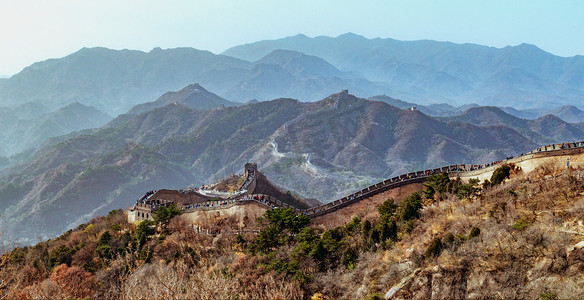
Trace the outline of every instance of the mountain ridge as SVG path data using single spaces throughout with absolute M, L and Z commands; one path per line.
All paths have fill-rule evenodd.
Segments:
M 113 118 L 93 107 L 76 102 L 71 103 L 55 111 L 49 112 L 43 104 L 29 102 L 12 109 L 5 109 L 5 112 L 0 111 L 0 128 L 3 132 L 0 135 L 0 140 L 2 144 L 0 148 L 9 155 L 14 155 L 21 152 L 41 146 L 47 139 L 71 133 L 75 131 L 103 126 Z M 40 110 L 38 111 L 31 111 L 32 107 Z
M 545 102 L 553 105 L 577 103 L 584 93 L 580 84 L 584 78 L 584 74 L 578 66 L 584 66 L 584 57 L 576 56 L 567 58 L 555 56 L 532 45 L 524 44 L 499 48 L 470 44 L 460 44 L 427 40 L 413 41 L 400 41 L 392 39 L 369 39 L 353 34 L 335 37 L 318 37 L 310 38 L 303 35 L 257 42 L 233 47 L 222 53 L 239 58 L 253 60 L 275 49 L 283 49 L 297 51 L 321 57 L 341 70 L 359 70 L 368 80 L 385 82 L 393 89 L 392 96 L 417 101 L 432 99 L 455 101 L 459 104 L 464 104 L 465 99 L 475 99 L 483 104 L 500 106 L 506 104 L 504 98 L 513 98 L 521 108 L 543 106 Z M 572 90 L 569 94 L 565 91 L 568 87 Z M 437 94 L 437 86 L 443 90 Z M 418 79 L 410 74 L 416 74 Z
M 0 211 L 5 225 L 2 230 L 6 236 L 29 244 L 31 232 L 16 231 L 21 221 L 31 218 L 42 220 L 39 214 L 54 213 L 67 206 L 67 215 L 63 219 L 47 217 L 47 224 L 39 223 L 37 235 L 48 237 L 77 225 L 100 213 L 128 205 L 128 199 L 138 198 L 146 190 L 165 188 L 177 189 L 217 181 L 241 170 L 246 161 L 257 162 L 262 172 L 283 189 L 295 192 L 306 198 L 325 200 L 335 199 L 384 178 L 417 170 L 463 162 L 470 163 L 488 162 L 529 151 L 538 146 L 533 140 L 542 136 L 558 140 L 565 134 L 571 137 L 573 128 L 556 118 L 545 118 L 520 132 L 503 124 L 479 126 L 458 120 L 436 119 L 414 110 L 402 110 L 386 103 L 359 98 L 344 91 L 315 102 L 306 103 L 293 99 L 279 99 L 240 106 L 226 107 L 203 111 L 172 103 L 135 115 L 122 115 L 101 128 L 55 140 L 34 153 L 27 159 L 0 172 Z M 78 195 L 91 195 L 84 199 Z
M 215 94 L 210 92 L 197 83 L 186 86 L 178 91 L 165 93 L 153 102 L 149 102 L 136 105 L 128 111 L 128 114 L 137 114 L 145 112 L 174 103 L 180 104 L 191 109 L 202 110 L 207 110 L 216 108 L 222 106 L 234 106 L 239 104 L 230 101 L 218 96 Z

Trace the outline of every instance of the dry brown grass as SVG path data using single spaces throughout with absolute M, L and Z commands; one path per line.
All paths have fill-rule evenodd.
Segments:
M 426 259 L 420 264 L 412 264 L 410 272 L 418 265 L 425 270 L 418 278 L 417 283 L 412 283 L 402 292 L 402 296 L 440 296 L 457 297 L 456 291 L 448 288 L 454 285 L 464 286 L 465 297 L 490 298 L 538 298 L 540 293 L 550 289 L 556 291 L 561 298 L 583 297 L 583 289 L 577 287 L 583 281 L 579 276 L 573 277 L 583 264 L 573 254 L 571 260 L 565 250 L 577 242 L 583 240 L 584 236 L 574 234 L 576 227 L 581 227 L 584 208 L 581 185 L 570 171 L 561 173 L 554 169 L 543 166 L 538 172 L 538 181 L 519 176 L 502 185 L 491 188 L 483 192 L 481 197 L 475 201 L 461 200 L 451 197 L 444 201 L 425 208 L 411 235 L 403 239 L 399 253 L 393 254 L 405 257 L 405 248 L 419 251 L 436 237 L 442 238 L 448 233 L 467 236 L 473 226 L 480 227 L 481 233 L 478 237 L 451 245 L 446 245 L 440 256 L 434 259 Z M 442 279 L 428 280 L 419 277 L 434 278 L 437 274 Z M 570 289 L 566 290 L 561 287 L 569 282 Z M 459 270 L 452 273 L 449 269 Z M 451 277 L 448 282 L 444 277 Z
M 22 266 L 6 266 L 0 269 L 0 298 L 52 298 L 85 297 L 104 299 L 305 299 L 318 292 L 328 299 L 361 299 L 377 293 L 382 295 L 402 281 L 403 287 L 396 296 L 417 299 L 440 298 L 511 299 L 520 298 L 537 299 L 542 292 L 555 291 L 560 298 L 584 298 L 584 249 L 566 250 L 584 239 L 584 193 L 578 177 L 580 170 L 561 172 L 544 164 L 533 177 L 521 174 L 503 184 L 483 190 L 480 197 L 461 200 L 452 195 L 445 195 L 442 201 L 433 203 L 423 209 L 411 232 L 387 250 L 378 245 L 366 251 L 360 233 L 345 240 L 345 246 L 361 250 L 352 269 L 341 266 L 320 272 L 311 258 L 302 261 L 300 266 L 313 280 L 301 284 L 289 275 L 267 271 L 266 265 L 272 258 L 286 260 L 294 245 L 282 247 L 270 258 L 243 252 L 243 248 L 235 242 L 235 236 L 227 234 L 211 237 L 196 234 L 187 219 L 173 218 L 168 228 L 171 233 L 159 242 L 155 236 L 146 245 L 154 249 L 154 257 L 149 264 L 128 254 L 115 258 L 107 266 L 90 275 L 74 266 L 93 259 L 97 238 L 115 222 L 104 217 L 92 221 L 93 227 L 79 230 L 39 246 L 28 252 Z M 33 263 L 46 259 L 42 254 L 53 250 L 62 244 L 72 247 L 83 242 L 85 246 L 73 255 L 71 267 L 61 269 L 58 274 L 43 267 L 32 267 Z M 241 218 L 229 217 L 212 219 L 206 226 L 236 229 L 241 225 Z M 427 248 L 436 237 L 444 241 L 441 254 L 430 259 L 425 254 Z M 85 280 L 82 285 L 90 288 L 82 291 L 75 289 L 75 275 Z M 319 234 L 328 229 L 325 221 L 314 226 Z M 469 233 L 474 226 L 480 228 L 480 235 L 469 239 Z M 134 230 L 133 225 L 125 224 L 118 236 L 125 230 Z M 254 234 L 245 234 L 245 240 L 252 241 Z M 341 222 L 336 217 L 331 226 Z M 245 224 L 256 224 L 248 219 Z

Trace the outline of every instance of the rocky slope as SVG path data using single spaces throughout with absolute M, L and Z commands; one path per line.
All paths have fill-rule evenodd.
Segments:
M 141 299 L 145 298 L 214 299 L 306 299 L 580 299 L 584 297 L 584 247 L 582 217 L 584 210 L 584 187 L 580 179 L 584 173 L 581 166 L 567 170 L 563 164 L 542 163 L 529 173 L 513 167 L 508 179 L 496 185 L 473 184 L 439 176 L 427 182 L 433 188 L 434 196 L 427 193 L 426 186 L 415 184 L 402 187 L 399 194 L 383 199 L 369 199 L 312 220 L 285 210 L 267 210 L 255 202 L 210 212 L 201 211 L 174 217 L 175 212 L 167 210 L 154 222 L 130 223 L 122 210 L 111 211 L 59 236 L 30 247 L 17 248 L 0 256 L 0 298 L 28 298 Z

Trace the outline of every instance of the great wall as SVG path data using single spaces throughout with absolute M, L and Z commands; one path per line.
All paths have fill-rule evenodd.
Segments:
M 309 217 L 314 218 L 334 212 L 340 209 L 394 189 L 425 182 L 429 176 L 445 173 L 451 177 L 460 178 L 464 181 L 474 178 L 481 180 L 489 179 L 496 168 L 502 164 L 513 164 L 519 167 L 525 172 L 530 172 L 537 166 L 547 162 L 561 164 L 565 161 L 566 165 L 577 166 L 584 166 L 584 141 L 576 142 L 546 145 L 516 157 L 508 157 L 507 159 L 480 165 L 463 164 L 446 166 L 422 171 L 412 172 L 393 177 L 377 183 L 339 199 L 318 206 L 305 209 L 296 208 L 270 195 L 257 192 L 258 186 L 258 179 L 264 176 L 257 168 L 257 164 L 249 163 L 245 164 L 245 179 L 242 185 L 230 196 L 225 197 L 225 193 L 214 191 L 196 190 L 192 189 L 177 191 L 166 190 L 150 191 L 143 196 L 128 212 L 128 219 L 132 222 L 153 219 L 152 213 L 160 206 L 166 206 L 177 203 L 183 213 L 187 214 L 195 212 L 224 210 L 239 205 L 250 203 L 254 203 L 268 209 L 280 207 L 293 209 L 297 214 L 303 214 Z

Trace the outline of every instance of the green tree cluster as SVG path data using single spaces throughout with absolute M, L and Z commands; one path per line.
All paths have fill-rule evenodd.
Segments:
M 280 246 L 289 243 L 292 237 L 298 233 L 310 223 L 310 218 L 304 215 L 298 215 L 291 209 L 276 208 L 278 209 L 269 210 L 263 215 L 265 216 L 259 218 L 259 222 L 263 227 L 256 237 L 251 243 L 249 249 L 253 253 L 268 253 Z
M 496 169 L 493 173 L 491 177 L 490 181 L 492 185 L 497 185 L 501 183 L 510 176 L 511 166 L 508 164 L 504 164 Z
M 168 207 L 162 206 L 158 207 L 153 213 L 153 217 L 156 224 L 159 224 L 163 232 L 167 232 L 168 225 L 170 222 L 170 220 L 181 213 L 180 209 L 177 208 L 175 204 L 173 204 Z
M 476 179 L 470 179 L 468 183 L 465 184 L 458 178 L 454 180 L 450 179 L 446 173 L 430 176 L 424 184 L 426 188 L 423 192 L 425 197 L 429 199 L 432 199 L 436 197 L 440 200 L 445 193 L 450 193 L 456 195 L 460 199 L 465 198 L 477 193 L 480 189 L 475 186 L 480 182 Z

